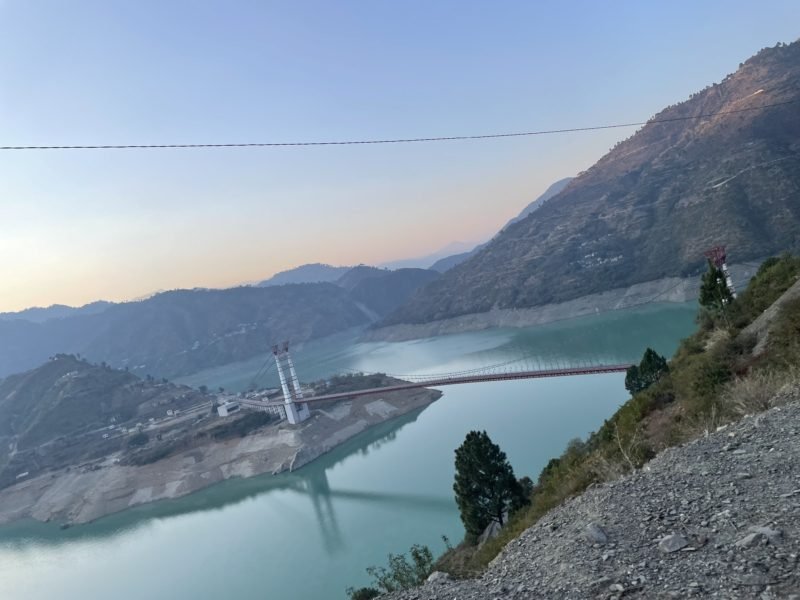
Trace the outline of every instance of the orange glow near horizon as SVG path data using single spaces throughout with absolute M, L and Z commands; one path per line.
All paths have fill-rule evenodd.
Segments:
M 263 206 L 250 218 L 244 214 L 174 214 L 165 219 L 145 212 L 123 220 L 100 217 L 85 219 L 71 228 L 55 223 L 34 226 L 0 240 L 0 256 L 20 257 L 16 260 L 0 260 L 0 280 L 6 282 L 0 302 L 0 312 L 17 311 L 28 307 L 61 304 L 79 306 L 99 299 L 118 302 L 140 298 L 162 290 L 199 287 L 224 288 L 261 281 L 275 273 L 304 264 L 318 262 L 336 265 L 379 264 L 395 260 L 419 257 L 437 252 L 453 241 L 480 242 L 487 239 L 549 185 L 555 177 L 531 179 L 502 173 L 478 183 L 459 186 L 432 186 L 412 211 L 392 211 L 392 205 L 403 205 L 402 192 L 387 201 L 387 206 L 355 212 L 339 211 L 300 223 L 297 238 L 288 231 L 260 224 L 268 222 Z

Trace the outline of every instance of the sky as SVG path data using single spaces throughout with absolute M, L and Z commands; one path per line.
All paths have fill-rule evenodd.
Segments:
M 362 1 L 136 0 L 0 0 L 0 145 L 36 145 L 267 142 L 420 137 L 512 132 L 641 121 L 726 75 L 761 48 L 800 37 L 800 4 L 797 0 L 640 2 L 636 1 Z M 56 303 L 79 305 L 98 299 L 120 301 L 165 289 L 234 286 L 304 263 L 372 264 L 428 254 L 455 241 L 484 241 L 556 180 L 583 171 L 633 130 L 619 130 L 509 139 L 378 146 L 165 150 L 0 151 L 0 312 Z

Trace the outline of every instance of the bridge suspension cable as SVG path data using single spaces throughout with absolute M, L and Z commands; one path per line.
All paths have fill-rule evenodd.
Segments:
M 249 389 L 253 389 L 257 383 L 271 371 L 275 367 L 275 363 L 273 359 L 271 354 L 268 354 L 266 359 L 263 365 L 252 379 L 248 387 Z
M 488 374 L 497 374 L 502 368 L 504 372 L 540 371 L 570 368 L 581 368 L 599 365 L 599 361 L 591 359 L 570 359 L 560 356 L 550 359 L 542 358 L 542 351 L 536 351 L 508 360 L 487 365 L 454 371 L 433 373 L 397 374 L 358 371 L 353 369 L 346 369 L 351 372 L 359 372 L 369 375 L 383 374 L 396 379 L 417 383 L 429 381 L 435 381 Z M 517 369 L 507 369 L 512 365 L 518 365 Z

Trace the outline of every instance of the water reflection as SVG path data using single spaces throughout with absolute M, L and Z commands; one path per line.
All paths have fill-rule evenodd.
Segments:
M 326 470 L 320 470 L 304 480 L 306 491 L 311 499 L 317 521 L 318 528 L 323 541 L 323 546 L 327 554 L 333 555 L 344 547 L 342 535 L 337 522 L 336 513 L 331 498 L 331 491 Z
M 312 503 L 318 526 L 326 553 L 334 555 L 345 546 L 337 521 L 334 499 L 347 500 L 372 504 L 395 505 L 402 510 L 411 507 L 430 512 L 440 512 L 444 514 L 452 511 L 454 503 L 450 498 L 413 494 L 376 492 L 330 488 L 326 470 L 320 470 L 290 485 L 290 488 L 299 493 L 308 495 Z
M 60 545 L 76 540 L 98 540 L 154 527 L 156 520 L 205 511 L 217 511 L 274 491 L 290 490 L 310 499 L 326 553 L 333 555 L 345 545 L 336 514 L 336 500 L 383 504 L 414 505 L 424 510 L 445 512 L 452 509 L 452 499 L 415 495 L 331 488 L 328 478 L 328 471 L 352 455 L 359 454 L 365 455 L 395 441 L 399 430 L 416 420 L 425 407 L 369 429 L 309 464 L 293 472 L 276 475 L 264 475 L 246 479 L 229 480 L 181 498 L 142 505 L 92 522 L 63 529 L 57 524 L 26 520 L 0 527 L 0 545 L 15 548 L 22 548 L 30 544 Z

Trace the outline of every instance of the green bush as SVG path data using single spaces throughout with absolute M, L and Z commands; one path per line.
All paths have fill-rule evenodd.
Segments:
M 730 309 L 730 318 L 734 328 L 741 329 L 748 325 L 795 283 L 800 275 L 800 257 L 785 255 L 768 259 L 762 264 L 757 273 L 751 280 L 748 286 L 739 296 Z
M 128 447 L 140 447 L 145 445 L 149 442 L 149 437 L 146 433 L 142 432 L 138 432 L 131 437 L 128 441 Z
M 210 432 L 213 438 L 219 440 L 229 439 L 239 437 L 243 437 L 256 430 L 274 421 L 276 417 L 269 413 L 262 411 L 252 411 L 247 413 L 242 416 L 230 420 L 213 428 Z
M 665 374 L 669 371 L 666 359 L 650 348 L 647 348 L 639 365 L 633 365 L 626 371 L 625 387 L 632 395 L 644 390 L 656 382 Z
M 364 587 L 358 589 L 348 588 L 347 593 L 351 600 L 370 600 L 380 595 L 380 591 L 374 588 L 368 587 Z
M 768 336 L 767 351 L 763 361 L 765 367 L 782 370 L 796 368 L 800 363 L 800 297 L 785 303 L 780 313 L 770 328 Z
M 375 591 L 379 593 L 388 593 L 421 585 L 433 571 L 434 558 L 431 551 L 427 546 L 414 544 L 409 551 L 410 561 L 405 554 L 388 554 L 388 567 L 382 567 L 372 566 L 367 568 L 367 572 L 374 580 L 373 587 L 355 589 L 349 587 L 347 591 L 351 599 L 369 599 L 379 594 L 370 595 Z

